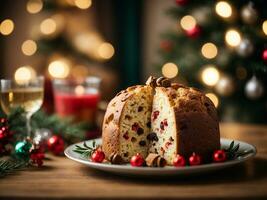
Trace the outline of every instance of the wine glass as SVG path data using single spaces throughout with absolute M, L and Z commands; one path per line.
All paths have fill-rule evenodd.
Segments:
M 27 136 L 31 138 L 31 129 L 30 120 L 32 115 L 38 110 L 39 110 L 43 102 L 44 90 L 44 78 L 41 76 L 24 81 L 21 81 L 9 79 L 1 79 L 1 106 L 3 110 L 6 114 L 10 114 L 11 110 L 17 107 L 21 107 L 23 108 L 25 112 L 27 132 Z

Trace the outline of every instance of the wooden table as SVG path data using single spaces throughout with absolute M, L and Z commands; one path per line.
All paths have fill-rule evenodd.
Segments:
M 94 170 L 63 157 L 56 157 L 50 156 L 50 160 L 46 162 L 44 168 L 18 172 L 0 180 L 0 199 L 37 199 L 41 198 L 52 199 L 106 199 L 110 198 L 117 199 L 196 199 L 204 198 L 215 199 L 254 199 L 258 198 L 267 199 L 267 126 L 258 126 L 234 124 L 221 124 L 222 137 L 238 139 L 248 142 L 256 146 L 258 150 L 257 156 L 253 159 L 239 166 L 218 172 L 199 176 L 189 177 L 180 177 L 169 179 L 151 179 L 129 178 L 112 175 Z

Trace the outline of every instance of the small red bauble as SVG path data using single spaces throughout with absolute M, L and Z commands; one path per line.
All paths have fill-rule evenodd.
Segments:
M 45 156 L 42 150 L 38 148 L 36 149 L 34 149 L 31 151 L 30 158 L 31 159 L 33 164 L 37 164 L 38 167 L 41 167 L 43 164 L 43 160 L 45 157 Z
M 193 153 L 189 158 L 189 163 L 191 166 L 200 165 L 202 161 L 201 157 L 197 154 L 195 153 Z
M 177 154 L 173 161 L 173 165 L 176 167 L 182 167 L 186 165 L 186 161 L 184 157 L 178 154 Z
M 266 62 L 267 62 L 267 49 L 263 51 L 262 55 L 262 59 Z
M 103 162 L 104 158 L 105 160 L 105 155 L 103 151 L 99 150 L 95 150 L 92 155 L 91 158 L 93 162 L 95 162 L 99 163 Z
M 130 159 L 130 164 L 133 166 L 138 167 L 143 166 L 145 161 L 144 162 L 144 158 L 138 153 L 136 155 L 132 156 L 131 161 Z
M 224 150 L 216 150 L 213 154 L 213 161 L 216 162 L 224 162 L 226 159 L 226 154 Z
M 48 148 L 53 154 L 58 155 L 62 154 L 64 150 L 64 140 L 59 136 L 55 135 L 51 137 L 50 137 L 47 142 L 47 146 Z
M 178 6 L 183 6 L 187 4 L 188 2 L 188 0 L 177 0 L 175 1 Z
M 195 38 L 199 37 L 200 33 L 201 33 L 201 31 L 200 27 L 196 25 L 195 27 L 189 30 L 186 30 L 185 32 L 187 36 L 191 38 Z

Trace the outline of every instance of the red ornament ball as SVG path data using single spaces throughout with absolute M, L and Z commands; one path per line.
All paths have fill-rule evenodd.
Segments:
M 92 155 L 91 158 L 93 162 L 95 162 L 99 163 L 103 162 L 104 158 L 105 160 L 105 155 L 103 151 L 101 150 L 95 150 Z
M 7 120 L 6 118 L 0 118 L 0 124 L 2 125 L 6 125 L 8 121 Z
M 43 160 L 45 157 L 44 153 L 43 152 L 40 148 L 35 148 L 37 149 L 34 149 L 31 151 L 30 158 L 31 159 L 33 164 L 37 164 L 38 167 L 41 167 L 43 164 Z
M 200 165 L 202 163 L 202 159 L 201 159 L 200 155 L 199 155 L 195 153 L 193 153 L 189 158 L 189 164 L 192 166 Z
M 224 162 L 226 159 L 226 154 L 224 150 L 216 150 L 213 154 L 213 161 L 216 162 Z
M 187 4 L 188 2 L 188 0 L 177 0 L 175 1 L 178 6 L 183 6 Z
M 177 154 L 174 159 L 173 161 L 173 165 L 176 167 L 182 167 L 186 165 L 186 161 L 184 157 L 178 154 Z
M 50 137 L 47 142 L 47 146 L 48 148 L 53 154 L 58 155 L 62 154 L 64 150 L 64 140 L 59 136 L 55 135 L 51 137 Z
M 201 32 L 201 28 L 200 27 L 196 25 L 195 27 L 189 30 L 186 30 L 185 32 L 187 36 L 191 38 L 195 38 L 199 37 Z
M 130 159 L 130 164 L 135 167 L 139 167 L 144 165 L 144 161 L 145 162 L 143 157 L 138 153 L 136 155 L 132 156 L 131 161 Z
M 263 51 L 262 55 L 262 59 L 266 62 L 267 62 L 267 49 Z

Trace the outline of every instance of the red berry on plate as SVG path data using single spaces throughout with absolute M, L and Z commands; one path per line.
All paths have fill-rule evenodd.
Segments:
M 138 153 L 136 155 L 132 156 L 131 161 L 130 159 L 130 164 L 133 166 L 138 167 L 143 166 L 145 161 L 144 162 L 144 158 Z
M 199 157 L 201 156 L 195 153 L 193 153 L 189 158 L 189 163 L 191 166 L 200 165 L 202 161 L 201 157 Z
M 99 163 L 103 162 L 104 158 L 105 160 L 105 155 L 103 151 L 99 150 L 95 150 L 92 155 L 91 158 L 93 162 L 95 162 Z
M 177 154 L 174 159 L 173 161 L 173 165 L 176 167 L 182 167 L 186 165 L 186 161 L 184 157 L 178 154 Z
M 216 150 L 213 154 L 213 161 L 216 162 L 224 162 L 226 159 L 226 154 L 224 150 Z

